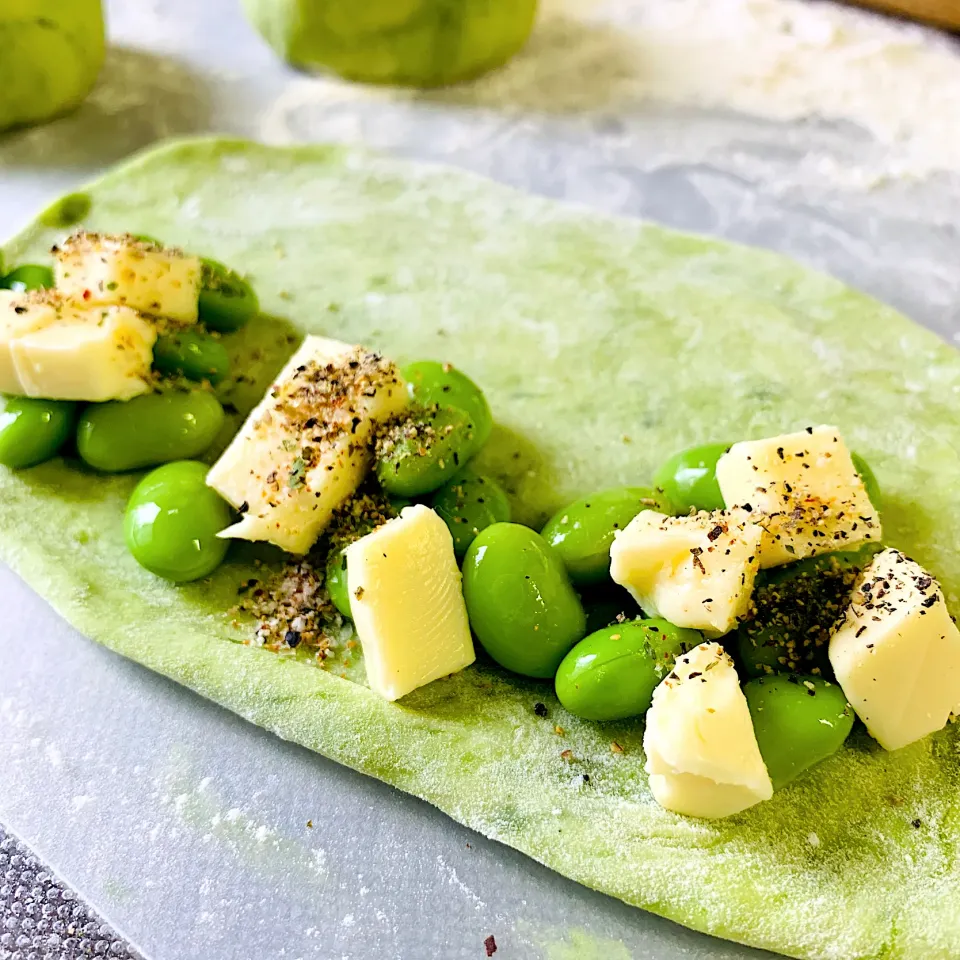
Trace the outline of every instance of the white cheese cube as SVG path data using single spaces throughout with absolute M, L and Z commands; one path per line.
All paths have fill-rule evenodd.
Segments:
M 149 391 L 153 344 L 156 339 L 156 329 L 136 312 L 126 307 L 95 307 L 70 316 L 66 314 L 51 325 L 22 336 L 12 343 L 12 353 L 24 395 L 32 397 L 99 402 L 113 399 L 126 400 Z
M 818 554 L 853 548 L 866 541 L 879 541 L 882 536 L 880 519 L 853 464 L 850 453 L 836 427 L 820 426 L 808 430 L 761 440 L 736 443 L 719 461 L 716 470 L 717 479 L 726 504 L 752 508 L 767 531 L 760 552 L 760 568 L 774 567 Z
M 651 790 L 659 805 L 676 813 L 705 818 L 719 818 L 733 815 L 773 796 L 772 784 L 758 747 L 749 708 L 732 661 L 717 643 L 703 643 L 678 659 L 672 672 L 657 686 L 646 719 L 644 746 Z
M 86 304 L 98 305 L 123 304 L 146 314 L 166 317 L 185 323 L 197 322 L 201 272 L 201 260 L 175 249 L 162 249 L 151 244 L 138 242 L 133 237 L 77 233 L 54 249 L 56 287 L 64 294 Z
M 747 615 L 758 565 L 758 552 L 763 531 L 742 511 L 702 512 L 693 516 L 669 517 L 650 509 L 639 514 L 616 537 L 611 547 L 611 577 L 631 593 L 648 616 L 664 618 L 678 626 L 701 630 L 709 636 L 718 637 L 728 633 Z
M 12 344 L 18 337 L 55 322 L 57 318 L 58 301 L 54 298 L 32 296 L 7 290 L 0 290 L 0 393 L 11 394 L 18 394 L 22 392 L 20 381 L 12 355 Z
M 917 564 L 895 549 L 888 549 L 875 556 L 858 581 L 845 619 L 829 642 L 829 658 L 843 692 L 871 735 L 887 750 L 897 750 L 943 727 L 952 713 L 960 713 L 960 632 L 951 618 L 938 583 Z
M 0 298 L 0 391 L 11 394 L 54 399 L 99 402 L 113 399 L 126 400 L 150 390 L 152 347 L 157 337 L 155 327 L 134 311 L 125 307 L 88 307 L 65 299 L 58 293 L 26 293 Z
M 291 553 L 306 553 L 330 521 L 333 511 L 354 493 L 371 465 L 374 425 L 401 412 L 409 402 L 406 387 L 392 363 L 358 346 L 309 335 L 209 473 L 206 482 L 243 514 L 241 521 L 221 532 L 219 536 L 271 542 Z
M 361 641 L 370 688 L 391 702 L 426 684 L 465 668 L 476 659 L 451 534 L 443 519 L 424 505 L 406 507 L 399 516 L 346 548 L 348 585 L 355 628 Z

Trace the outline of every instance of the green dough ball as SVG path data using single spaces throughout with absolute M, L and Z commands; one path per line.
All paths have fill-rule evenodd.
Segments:
M 93 87 L 103 62 L 105 53 L 104 23 L 100 0 L 8 0 L 0 5 L 0 130 L 44 121 L 78 105 Z
M 329 69 L 345 77 L 362 82 L 430 87 L 447 85 L 473 78 L 508 61 L 524 44 L 533 26 L 537 0 L 394 0 L 242 0 L 248 17 L 269 43 L 288 62 L 307 68 Z

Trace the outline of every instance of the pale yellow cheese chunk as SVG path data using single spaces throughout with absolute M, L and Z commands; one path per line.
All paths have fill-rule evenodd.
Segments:
M 366 348 L 309 335 L 207 476 L 207 483 L 242 513 L 242 519 L 219 534 L 224 537 L 271 542 L 291 553 L 306 553 L 330 521 L 333 511 L 355 492 L 371 465 L 373 433 L 376 424 L 401 412 L 408 403 L 408 392 L 394 365 Z
M 712 637 L 719 637 L 730 631 L 747 615 L 758 565 L 757 556 L 763 531 L 742 511 L 703 512 L 692 516 L 670 517 L 651 510 L 640 512 L 616 537 L 611 547 L 611 577 L 631 593 L 648 616 L 664 618 L 679 626 L 697 629 Z
M 850 453 L 837 429 L 831 426 L 821 426 L 794 433 L 761 440 L 737 443 L 719 460 L 716 470 L 717 480 L 726 505 L 750 506 L 766 530 L 760 553 L 760 568 L 774 567 L 818 554 L 853 548 L 866 541 L 880 541 L 882 534 L 880 519 L 853 464 Z
M 139 243 L 133 237 L 78 233 L 54 249 L 56 287 L 65 295 L 87 304 L 104 305 L 125 305 L 146 314 L 165 317 L 186 323 L 197 322 L 201 274 L 201 260 L 174 249 L 162 249 L 151 244 Z
M 951 713 L 960 713 L 960 633 L 950 616 L 939 585 L 924 569 L 896 550 L 888 549 L 875 556 L 858 581 L 846 617 L 829 642 L 829 659 L 844 694 L 873 737 L 887 750 L 897 750 L 944 727 Z
M 672 672 L 657 687 L 645 719 L 644 748 L 651 790 L 659 805 L 676 813 L 703 818 L 721 818 L 735 814 L 771 797 L 774 790 L 758 746 L 749 709 L 732 660 L 717 643 L 703 643 L 678 659 Z
M 21 392 L 20 379 L 13 359 L 11 346 L 16 339 L 34 330 L 52 323 L 57 319 L 56 301 L 41 300 L 8 290 L 0 290 L 0 393 L 13 395 Z
M 422 504 L 405 508 L 398 517 L 347 547 L 347 580 L 354 623 L 362 646 L 369 687 L 391 702 L 437 679 L 462 670 L 476 659 L 451 535 L 445 522 L 433 511 Z
M 155 327 L 134 311 L 125 307 L 90 307 L 63 299 L 58 293 L 22 294 L 0 298 L 0 392 L 31 397 L 98 402 L 114 399 L 126 400 L 150 390 L 152 350 L 156 337 Z

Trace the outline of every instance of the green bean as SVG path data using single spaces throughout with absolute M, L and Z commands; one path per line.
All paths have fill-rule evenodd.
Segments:
M 24 468 L 36 465 L 54 457 L 71 436 L 76 420 L 76 404 L 72 402 L 20 397 L 0 397 L 0 464 L 13 468 Z
M 81 416 L 77 433 L 78 453 L 88 465 L 104 472 L 118 472 L 140 469 L 176 460 L 195 458 L 207 450 L 216 438 L 224 421 L 224 412 L 216 398 L 208 391 L 198 389 L 190 391 L 173 391 L 143 395 L 126 402 L 112 401 L 88 406 Z
M 531 677 L 552 678 L 566 653 L 585 634 L 585 613 L 556 552 L 534 531 L 514 523 L 496 523 L 482 531 L 471 544 L 463 563 L 463 589 L 470 623 L 480 643 L 491 657 L 509 670 Z
M 698 645 L 704 639 L 697 631 L 678 627 L 662 619 L 649 619 L 614 624 L 592 633 L 576 644 L 563 659 L 556 674 L 555 685 L 557 696 L 564 708 L 575 715 L 588 720 L 603 721 L 623 719 L 644 714 L 651 705 L 654 689 L 672 668 L 677 657 Z
M 207 465 L 193 461 L 178 461 L 169 463 L 147 474 L 133 491 L 125 511 L 124 532 L 128 548 L 140 565 L 160 577 L 176 582 L 187 582 L 208 576 L 222 563 L 230 543 L 216 535 L 231 524 L 231 510 L 205 482 L 208 470 Z
M 509 521 L 511 514 L 510 504 L 506 494 L 494 479 L 477 474 L 467 467 L 435 493 L 430 504 L 447 525 L 453 538 L 455 553 L 458 559 L 462 559 L 470 545 L 480 532 L 495 523 Z
M 154 347 L 154 368 L 167 376 L 181 375 L 195 382 L 207 381 L 216 385 L 228 375 L 230 364 L 228 353 L 218 339 L 199 331 L 185 330 L 158 337 Z

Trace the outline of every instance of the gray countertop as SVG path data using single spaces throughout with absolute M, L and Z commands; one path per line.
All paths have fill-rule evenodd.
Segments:
M 153 960 L 245 960 L 249 958 L 483 958 L 485 938 L 494 935 L 504 960 L 760 958 L 760 953 L 702 937 L 566 881 L 520 854 L 470 832 L 416 800 L 284 742 L 80 637 L 7 571 L 0 570 L 5 615 L 0 634 L 0 817 Z M 787 177 L 811 151 L 850 163 L 865 135 L 851 126 L 808 121 L 788 125 L 713 111 L 638 103 L 602 104 L 568 113 L 545 111 L 543 99 L 502 108 L 472 102 L 468 93 L 392 99 L 306 78 L 282 67 L 247 27 L 231 0 L 115 0 L 108 2 L 113 45 L 101 84 L 80 113 L 41 128 L 0 139 L 0 214 L 9 233 L 51 197 L 160 137 L 218 130 L 270 140 L 343 140 L 461 165 L 538 192 L 782 250 L 865 288 L 949 338 L 960 338 L 960 178 L 948 175 L 855 193 L 816 178 Z

